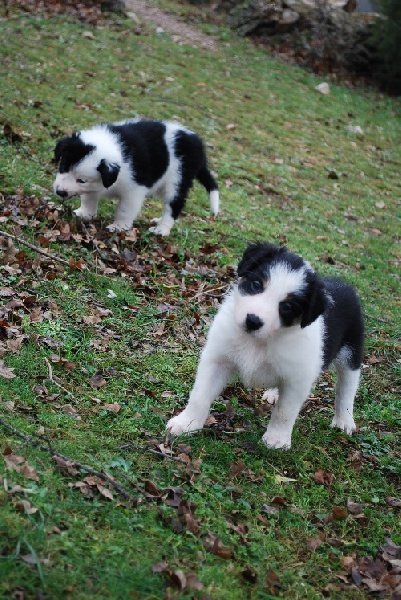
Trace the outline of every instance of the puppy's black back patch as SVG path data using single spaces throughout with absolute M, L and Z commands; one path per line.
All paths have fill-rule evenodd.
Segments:
M 348 353 L 347 361 L 351 369 L 355 370 L 361 367 L 363 356 L 363 348 L 364 328 L 362 312 L 360 302 L 353 287 L 343 281 L 333 277 L 324 278 L 325 289 L 334 301 L 328 307 L 324 315 L 325 327 L 324 352 L 324 368 L 328 367 L 342 349 L 347 349 Z
M 165 124 L 161 122 L 149 120 L 141 120 L 134 122 L 128 122 L 124 124 L 109 124 L 107 127 L 109 131 L 117 135 L 121 144 L 124 159 L 130 164 L 136 183 L 151 188 L 160 179 L 167 169 L 169 165 L 169 155 L 166 143 L 164 137 L 166 130 Z

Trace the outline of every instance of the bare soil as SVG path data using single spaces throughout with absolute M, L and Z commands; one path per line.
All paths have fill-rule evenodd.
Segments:
M 179 43 L 187 44 L 193 47 L 201 47 L 215 52 L 218 47 L 217 41 L 210 36 L 203 33 L 196 27 L 186 23 L 161 9 L 141 0 L 124 0 L 128 14 L 133 13 L 139 20 L 143 20 L 153 24 L 167 33 L 171 34 L 175 40 Z

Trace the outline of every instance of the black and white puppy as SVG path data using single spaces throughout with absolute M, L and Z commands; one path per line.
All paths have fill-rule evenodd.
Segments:
M 117 123 L 104 124 L 73 134 L 58 141 L 55 150 L 55 161 L 60 165 L 54 184 L 54 192 L 64 199 L 79 195 L 82 203 L 74 214 L 88 221 L 97 215 L 99 197 L 113 197 L 119 199 L 114 221 L 108 228 L 111 232 L 130 229 L 139 214 L 146 196 L 156 194 L 162 198 L 164 206 L 162 217 L 153 221 L 157 224 L 152 229 L 156 234 L 167 235 L 183 208 L 189 191 L 196 178 L 209 192 L 211 212 L 217 215 L 219 208 L 219 196 L 217 184 L 208 167 L 204 145 L 200 137 L 192 131 L 177 123 L 137 119 L 132 119 Z
M 247 387 L 278 388 L 279 397 L 272 410 L 270 422 L 262 439 L 269 448 L 290 448 L 293 425 L 321 370 L 333 366 L 337 374 L 335 406 L 335 415 L 331 424 L 351 434 L 356 428 L 353 416 L 353 404 L 358 386 L 363 350 L 363 320 L 360 304 L 354 289 L 343 281 L 333 278 L 321 278 L 304 259 L 282 247 L 267 243 L 260 243 L 248 246 L 238 266 L 239 281 L 227 295 L 212 324 L 199 363 L 195 382 L 186 409 L 168 421 L 167 431 L 174 435 L 201 429 L 205 423 L 211 404 L 233 377 L 238 376 Z

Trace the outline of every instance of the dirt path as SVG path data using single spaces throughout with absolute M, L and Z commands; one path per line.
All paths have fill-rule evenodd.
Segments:
M 167 33 L 171 34 L 177 42 L 187 44 L 196 47 L 201 47 L 212 51 L 217 50 L 218 46 L 217 42 L 211 37 L 203 33 L 196 28 L 178 19 L 172 15 L 155 6 L 151 6 L 144 0 L 125 0 L 125 4 L 128 12 L 133 12 L 139 19 L 147 21 L 162 29 Z

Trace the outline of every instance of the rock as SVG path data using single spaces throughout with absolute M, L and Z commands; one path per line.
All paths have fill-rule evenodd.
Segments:
M 319 84 L 314 88 L 314 89 L 320 93 L 326 95 L 328 95 L 330 92 L 330 88 L 328 83 L 327 82 L 323 82 Z
M 316 8 L 316 0 L 283 0 L 283 5 L 299 13 L 303 13 L 308 12 L 312 9 Z M 327 0 L 328 8 L 338 9 L 342 9 L 347 10 L 348 5 L 353 3 L 355 0 Z
M 245 36 L 255 33 L 273 33 L 277 30 L 277 26 L 282 13 L 282 7 L 278 5 L 262 0 L 250 0 L 249 2 L 238 4 L 230 11 L 228 21 L 230 25 L 236 29 L 240 35 Z
M 358 0 L 213 0 L 213 6 L 225 13 L 228 24 L 242 36 L 256 36 L 262 39 L 281 34 L 294 36 L 294 45 L 303 45 L 306 49 L 306 59 L 312 68 L 317 68 L 322 64 L 327 65 L 329 69 L 334 65 L 341 67 L 345 65 L 360 65 L 365 69 L 369 69 L 370 59 L 366 43 L 369 36 L 367 25 L 356 18 L 357 13 L 353 12 Z M 211 0 L 187 0 L 191 2 L 204 2 L 210 4 Z M 306 37 L 303 32 L 308 32 Z
M 359 125 L 354 126 L 349 124 L 347 128 L 349 132 L 354 133 L 359 135 L 363 135 L 364 133 L 362 129 Z
M 293 10 L 289 9 L 284 9 L 280 17 L 279 21 L 279 25 L 281 30 L 286 30 L 287 28 L 291 28 L 299 19 L 300 17 L 299 13 Z

